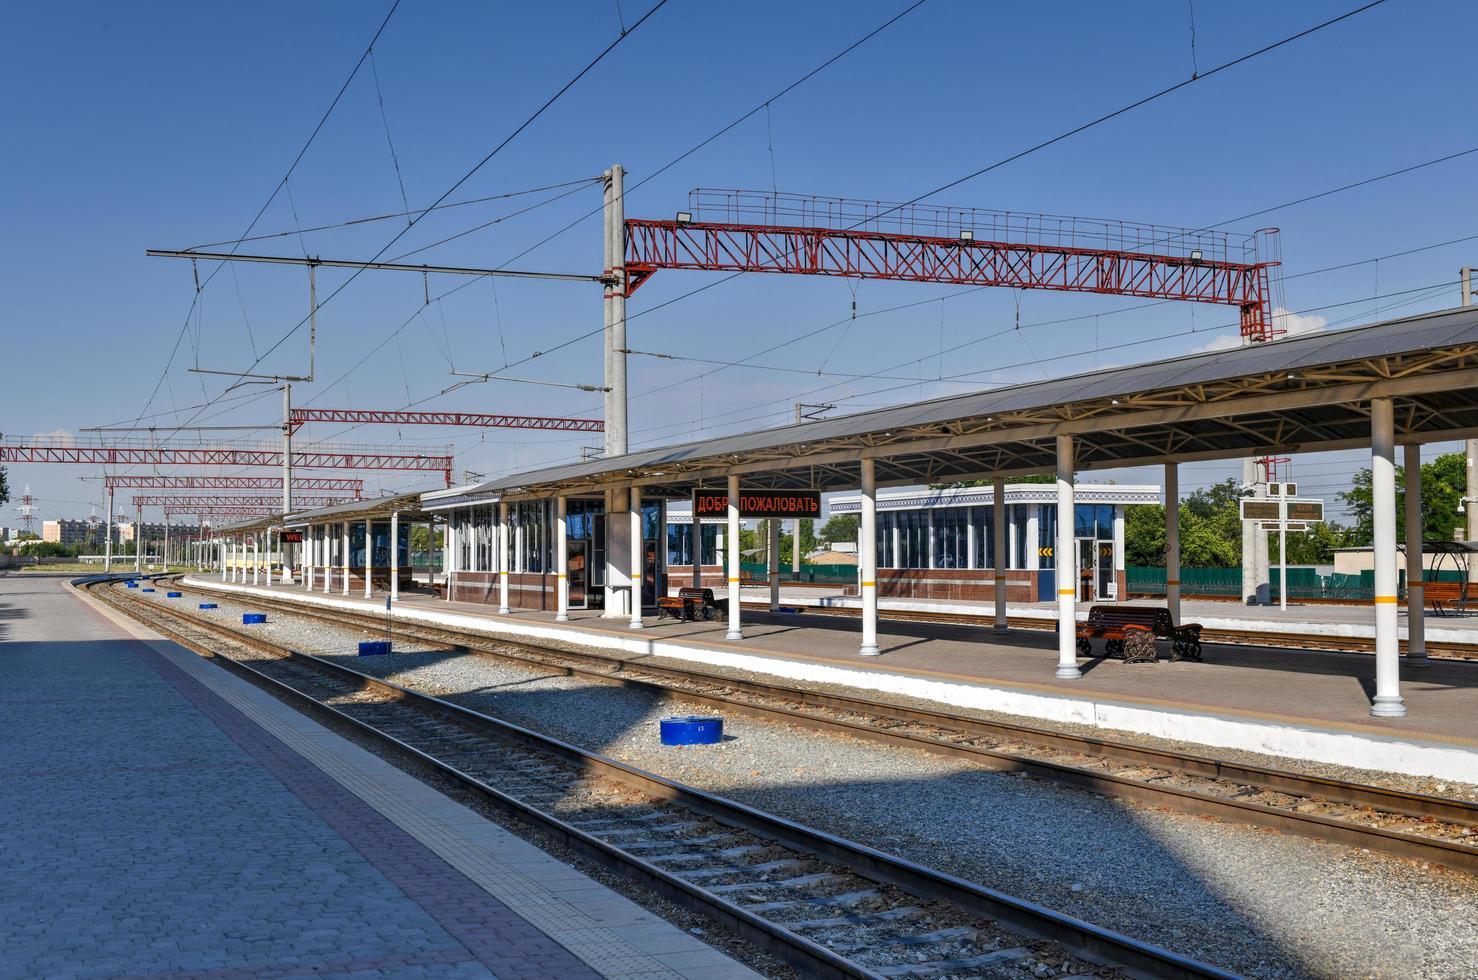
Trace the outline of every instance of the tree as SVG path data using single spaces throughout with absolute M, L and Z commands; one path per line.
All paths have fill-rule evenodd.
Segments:
M 1179 502 L 1181 567 L 1236 567 L 1241 561 L 1240 489 L 1237 480 L 1228 480 L 1194 492 Z M 1126 564 L 1133 566 L 1163 566 L 1166 560 L 1165 508 L 1159 504 L 1128 507 L 1126 515 Z
M 9 492 L 7 471 L 5 467 L 0 467 L 0 506 L 6 503 L 10 500 Z
M 802 519 L 798 521 L 800 529 L 800 553 L 803 560 L 805 556 L 817 550 L 817 541 L 814 528 L 814 521 Z M 781 533 L 780 540 L 780 558 L 782 566 L 789 566 L 792 562 L 792 557 L 794 550 L 794 533 Z
M 859 519 L 858 515 L 833 515 L 821 529 L 818 536 L 820 540 L 828 544 L 833 544 L 839 542 L 850 542 L 855 543 L 858 539 Z
M 1465 525 L 1457 510 L 1459 499 L 1466 491 L 1466 462 L 1464 453 L 1444 454 L 1421 466 L 1421 507 L 1424 540 L 1452 541 L 1456 530 Z M 1354 519 L 1345 536 L 1345 546 L 1370 546 L 1373 540 L 1372 475 L 1368 467 L 1355 473 L 1350 490 L 1338 494 Z M 1394 506 L 1397 516 L 1397 541 L 1405 541 L 1404 513 L 1405 479 L 1404 468 L 1397 468 Z

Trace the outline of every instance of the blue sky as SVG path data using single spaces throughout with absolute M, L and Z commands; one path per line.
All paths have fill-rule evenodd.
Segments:
M 152 417 L 158 425 L 190 417 L 224 387 L 188 367 L 245 367 L 307 312 L 303 269 L 239 265 L 216 274 L 183 334 L 194 290 L 189 263 L 144 257 L 144 249 L 234 240 L 272 191 L 388 9 L 388 3 L 86 4 L 19 6 L 0 42 L 7 180 L 0 187 L 0 250 L 7 365 L 0 388 L 0 429 L 8 439 Z M 1188 76 L 1193 66 L 1186 2 L 1015 4 L 931 0 L 840 62 L 630 195 L 629 216 L 671 217 L 694 187 L 770 189 L 882 200 L 905 200 Z M 1478 145 L 1470 127 L 1473 7 L 1432 0 L 1396 0 L 933 198 L 933 203 L 1201 226 Z M 981 384 L 1020 381 L 1187 352 L 1233 333 L 1234 310 L 1177 303 L 1121 313 L 1138 300 L 988 289 L 950 298 L 958 287 L 754 275 L 654 308 L 718 277 L 705 273 L 659 273 L 630 302 L 632 348 L 730 361 L 837 323 L 755 361 L 779 371 L 709 365 L 638 357 L 631 362 L 633 448 L 784 422 L 798 399 L 854 409 L 968 390 L 933 378 L 968 373 Z M 648 6 L 611 3 L 402 5 L 310 150 L 255 230 L 270 233 L 402 210 L 431 203 Z M 460 201 L 592 177 L 620 161 L 638 181 L 906 7 L 904 2 L 721 5 L 672 0 L 453 196 Z M 597 289 L 578 284 L 482 280 L 426 307 L 419 276 L 363 274 L 319 314 L 318 381 L 296 397 L 321 407 L 403 407 L 598 416 L 600 396 L 558 388 L 486 383 L 435 398 L 456 371 L 492 370 L 600 326 Z M 1297 274 L 1475 234 L 1474 155 L 1233 226 L 1280 226 L 1288 309 L 1324 307 L 1299 324 L 1327 328 L 1457 303 L 1457 288 L 1404 292 L 1453 281 L 1460 264 L 1478 264 L 1478 241 L 1307 277 Z M 334 442 L 455 446 L 459 469 L 498 473 L 578 456 L 586 435 L 318 426 L 307 437 Z M 1348 9 L 1352 2 L 1198 2 L 1195 59 L 1202 71 Z M 596 184 L 416 256 L 414 261 L 498 266 L 600 204 Z M 84 516 L 101 495 L 92 466 L 10 466 L 13 490 L 30 483 L 46 516 Z M 242 250 L 368 259 L 403 228 L 396 220 L 254 243 Z M 391 249 L 391 257 L 564 193 L 563 189 L 436 212 Z M 594 217 L 518 260 L 522 269 L 598 273 L 600 223 Z M 594 337 L 524 364 L 513 373 L 567 382 L 599 382 L 599 339 Z M 1299 459 L 1292 472 L 1310 491 L 1336 492 L 1358 454 Z M 208 408 L 210 424 L 271 423 L 280 397 L 270 393 Z M 294 374 L 305 368 L 306 338 L 300 330 L 261 366 Z M 1022 323 L 1100 314 L 938 354 L 1014 323 L 1019 298 Z M 1197 463 L 1182 484 L 1210 482 L 1231 469 Z M 374 487 L 419 486 L 412 474 L 381 474 Z M 835 378 L 881 371 L 918 382 Z M 348 278 L 324 269 L 321 297 Z M 464 281 L 432 278 L 432 299 Z M 1124 472 L 1112 478 L 1158 483 L 1158 474 Z

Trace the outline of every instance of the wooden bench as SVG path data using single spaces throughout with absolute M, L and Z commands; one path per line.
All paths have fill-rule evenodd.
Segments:
M 694 621 L 699 619 L 711 620 L 717 617 L 719 610 L 711 588 L 682 587 L 676 596 L 663 596 L 658 598 L 658 617 L 669 615 L 676 619 Z
M 1127 663 L 1154 662 L 1158 659 L 1154 645 L 1155 639 L 1166 639 L 1172 642 L 1172 662 L 1184 660 L 1201 661 L 1200 624 L 1175 624 L 1168 609 L 1161 607 L 1099 604 L 1090 607 L 1088 620 L 1076 630 L 1078 652 L 1085 656 L 1092 656 L 1092 639 L 1104 639 L 1106 656 L 1115 657 L 1122 656 Z
M 1424 601 L 1440 616 L 1447 616 L 1449 609 L 1455 612 L 1464 609 L 1468 603 L 1465 594 L 1465 583 L 1460 581 L 1426 581 L 1422 583 Z

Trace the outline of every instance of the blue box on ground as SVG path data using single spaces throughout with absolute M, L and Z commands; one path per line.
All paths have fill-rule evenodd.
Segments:
M 177 591 L 171 591 L 166 593 L 166 598 L 178 598 L 182 597 L 182 593 Z
M 146 587 L 141 589 L 142 592 L 148 593 L 152 593 L 156 591 L 153 587 Z
M 203 610 L 212 609 L 218 608 L 218 603 L 200 603 L 199 608 Z
M 243 613 L 242 618 L 243 625 L 262 624 L 266 622 L 267 617 L 265 613 Z
M 666 745 L 714 744 L 722 741 L 723 729 L 723 719 L 715 716 L 676 716 L 660 720 L 661 743 Z
M 358 655 L 362 656 L 385 655 L 391 653 L 391 645 L 390 641 L 361 641 L 358 645 Z
M 127 580 L 125 584 L 127 588 L 133 589 L 138 587 L 138 582 L 131 580 Z

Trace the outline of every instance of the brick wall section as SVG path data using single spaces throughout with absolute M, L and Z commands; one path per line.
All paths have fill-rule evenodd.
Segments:
M 557 577 L 551 573 L 512 573 L 509 577 L 509 608 L 553 611 L 557 606 Z M 455 589 L 454 600 L 496 606 L 500 603 L 500 591 L 497 572 L 456 572 L 455 577 Z
M 878 569 L 878 589 L 880 598 L 947 600 L 958 601 L 992 601 L 994 597 L 994 572 L 986 569 Z M 1037 573 L 1029 570 L 1006 570 L 1007 602 L 1026 603 L 1036 601 Z
M 668 591 L 673 594 L 679 588 L 692 586 L 692 565 L 672 565 L 667 568 Z M 701 566 L 701 587 L 720 589 L 726 587 L 726 572 L 722 566 L 714 565 Z

